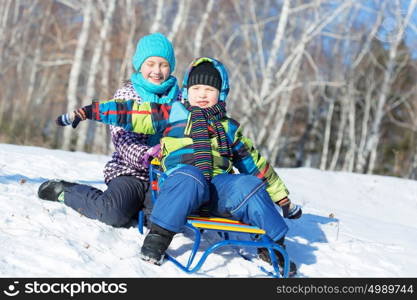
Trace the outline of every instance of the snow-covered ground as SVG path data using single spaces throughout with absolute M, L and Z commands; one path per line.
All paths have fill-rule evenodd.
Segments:
M 168 261 L 161 266 L 155 266 L 140 260 L 138 254 L 144 238 L 134 226 L 127 228 L 115 228 L 85 217 L 63 204 L 40 200 L 37 196 L 38 186 L 46 179 L 58 178 L 93 185 L 104 190 L 102 170 L 109 157 L 105 156 L 4 144 L 0 144 L 0 277 L 266 277 L 259 269 L 258 260 L 246 261 L 232 248 L 223 248 L 211 255 L 198 273 L 188 275 Z M 339 172 L 327 172 L 306 168 L 292 169 L 276 169 L 291 191 L 291 199 L 303 206 L 304 216 L 298 220 L 286 220 L 290 228 L 287 238 L 287 250 L 299 268 L 299 277 L 417 277 L 417 181 L 406 180 L 390 177 L 364 175 Z M 192 233 L 176 234 L 169 251 L 184 260 L 191 249 Z M 216 235 L 208 234 L 202 245 L 203 249 L 208 245 L 207 240 L 214 240 Z M 255 254 L 248 250 L 246 254 L 254 258 Z

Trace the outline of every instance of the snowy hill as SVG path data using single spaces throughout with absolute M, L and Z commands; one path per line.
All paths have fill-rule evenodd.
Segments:
M 0 144 L 0 276 L 5 277 L 266 277 L 254 262 L 246 261 L 231 248 L 225 248 L 211 255 L 197 274 L 187 275 L 168 261 L 159 267 L 141 261 L 137 255 L 144 238 L 135 227 L 125 228 L 114 228 L 82 216 L 77 212 L 61 204 L 40 200 L 37 196 L 37 187 L 46 179 L 57 178 L 89 184 L 104 189 L 102 170 L 109 157 L 40 148 Z M 417 277 L 417 182 L 390 177 L 363 175 L 338 172 L 327 172 L 306 168 L 293 169 L 276 169 L 290 190 L 292 201 L 303 205 L 304 215 L 301 219 L 287 222 L 290 228 L 287 238 L 287 248 L 291 257 L 299 267 L 299 277 Z M 184 259 L 191 249 L 191 234 L 176 235 L 169 251 Z M 209 234 L 208 239 L 217 238 Z

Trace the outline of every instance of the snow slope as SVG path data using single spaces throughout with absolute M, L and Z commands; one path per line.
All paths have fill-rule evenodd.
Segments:
M 104 189 L 102 170 L 109 157 L 105 156 L 32 147 L 0 144 L 0 277 L 265 277 L 256 263 L 245 260 L 232 248 L 223 248 L 210 256 L 198 273 L 189 276 L 167 261 L 160 267 L 139 260 L 138 253 L 144 238 L 134 226 L 127 228 L 114 228 L 87 218 L 62 204 L 40 200 L 37 196 L 37 188 L 45 179 L 58 178 L 88 184 Z M 417 186 L 417 182 L 390 177 L 364 175 L 339 172 L 327 172 L 306 168 L 276 169 L 291 191 L 291 199 L 303 206 L 304 215 L 301 219 L 287 221 L 290 228 L 287 238 L 287 250 L 299 268 L 299 277 L 417 277 Z M 175 236 L 169 252 L 184 260 L 191 248 L 192 234 L 187 232 Z M 207 241 L 216 239 L 215 234 L 208 234 L 201 247 L 207 247 Z M 256 258 L 252 249 L 244 253 L 263 266 Z

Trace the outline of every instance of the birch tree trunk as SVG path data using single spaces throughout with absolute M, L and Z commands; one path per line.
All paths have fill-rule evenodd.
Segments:
M 345 156 L 344 163 L 342 169 L 344 171 L 352 172 L 354 167 L 355 154 L 356 150 L 355 123 L 356 116 L 355 103 L 355 97 L 353 91 L 354 87 L 352 83 L 348 86 L 347 96 L 348 122 L 348 127 L 347 129 L 349 138 L 349 142 L 348 149 Z
M 39 34 L 36 41 L 33 60 L 29 77 L 29 82 L 28 89 L 25 102 L 25 106 L 28 107 L 32 99 L 33 94 L 35 89 L 36 81 L 36 75 L 38 70 L 38 66 L 41 60 L 42 50 L 42 46 L 45 35 L 47 25 L 50 23 L 46 21 L 50 19 L 50 15 L 52 6 L 52 2 L 50 2 L 45 12 L 45 16 L 42 20 L 41 26 L 40 27 Z
M 80 34 L 77 40 L 77 44 L 69 77 L 67 93 L 67 104 L 66 111 L 70 112 L 78 107 L 77 98 L 77 91 L 79 78 L 81 73 L 84 55 L 86 47 L 89 37 L 89 32 L 91 23 L 92 5 L 92 1 L 87 1 L 85 5 L 82 10 L 83 14 L 83 22 Z M 68 127 L 63 127 L 63 133 L 62 148 L 65 150 L 70 150 L 72 136 L 75 132 L 72 128 Z
M 9 1 L 1 1 L 0 6 L 0 69 L 4 69 L 3 62 L 3 56 L 5 55 L 4 46 L 6 39 L 5 31 L 7 27 L 7 23 L 9 15 L 9 11 L 12 0 L 7 0 Z M 0 94 L 0 124 L 1 126 L 3 122 L 3 118 L 5 111 L 6 105 L 5 94 L 1 93 Z
M 271 103 L 276 100 L 277 96 L 287 88 L 291 89 L 291 84 L 289 88 L 286 84 L 290 81 L 285 78 L 290 73 L 294 73 L 293 68 L 297 68 L 297 74 L 298 72 L 299 64 L 303 55 L 303 53 L 308 42 L 320 33 L 322 29 L 326 26 L 345 10 L 352 5 L 352 1 L 347 1 L 337 8 L 329 15 L 311 25 L 304 33 L 298 44 L 284 62 L 278 71 L 275 75 L 275 80 L 282 83 L 276 87 L 270 89 L 267 96 L 263 100 L 263 107 L 269 107 L 269 105 L 278 105 Z M 259 145 L 265 143 L 268 131 L 268 127 L 270 123 L 270 119 L 265 118 L 262 127 L 262 128 L 256 140 L 256 144 Z M 273 136 L 279 136 L 282 126 L 278 126 L 276 129 L 275 127 Z M 285 102 L 281 110 L 281 113 L 288 109 L 288 104 L 290 103 Z M 255 112 L 260 108 L 252 107 L 249 113 Z M 286 70 L 291 67 L 290 71 Z
M 269 158 L 273 165 L 277 165 L 277 154 L 279 150 L 279 137 L 281 134 L 284 123 L 286 119 L 286 116 L 292 96 L 293 90 L 291 90 L 284 94 L 279 104 L 278 111 L 276 118 L 276 123 L 273 127 L 272 133 L 268 141 L 267 148 L 267 153 L 269 154 Z M 295 59 L 294 66 L 291 73 L 289 74 L 290 82 L 290 86 L 294 84 L 297 81 L 302 59 L 302 50 L 299 56 Z
M 180 29 L 183 29 L 186 23 L 186 18 L 187 18 L 190 6 L 190 1 L 188 0 L 180 0 L 178 3 L 178 10 L 172 26 L 171 30 L 168 35 L 168 39 L 172 42 L 174 43 L 175 38 Z
M 284 34 L 287 24 L 289 14 L 290 0 L 284 0 L 282 7 L 278 24 L 275 32 L 275 36 L 272 45 L 271 51 L 266 66 L 264 74 L 263 81 L 260 93 L 261 95 L 260 99 L 264 99 L 270 91 L 273 78 L 272 70 L 274 69 L 277 63 L 278 54 L 281 47 L 281 41 L 283 40 Z
M 341 106 L 340 119 L 339 126 L 336 139 L 335 148 L 329 168 L 329 170 L 333 171 L 336 169 L 340 154 L 342 146 L 344 133 L 347 120 L 347 112 L 348 108 L 346 96 L 342 98 Z
M 328 106 L 328 110 L 327 112 L 325 125 L 324 138 L 321 157 L 320 168 L 322 170 L 326 170 L 326 169 L 328 158 L 330 140 L 331 126 L 334 108 L 334 104 L 335 100 L 333 99 L 328 99 L 327 101 L 329 102 Z
M 154 21 L 150 29 L 150 33 L 154 33 L 159 31 L 160 29 L 161 31 L 161 22 L 163 14 L 164 2 L 164 0 L 158 0 L 157 3 L 156 11 Z
M 384 73 L 383 81 L 380 94 L 378 100 L 377 106 L 373 123 L 371 129 L 370 136 L 365 146 L 364 155 L 365 157 L 369 157 L 369 163 L 367 173 L 371 175 L 374 171 L 376 159 L 376 150 L 378 146 L 380 138 L 380 130 L 383 117 L 385 115 L 384 108 L 387 101 L 388 93 L 389 93 L 395 66 L 398 48 L 399 45 L 403 37 L 405 28 L 409 22 L 413 12 L 417 3 L 417 0 L 412 0 L 408 8 L 408 12 L 403 24 L 400 28 L 398 34 L 397 34 L 393 43 L 390 47 L 389 54 L 389 58 L 387 63 L 387 67 Z
M 29 84 L 28 91 L 26 97 L 25 106 L 23 114 L 25 117 L 27 124 L 31 124 L 37 116 L 33 114 L 34 108 L 38 107 L 43 101 L 44 97 L 49 91 L 50 85 L 46 84 L 52 80 L 48 75 L 46 76 L 42 76 L 39 71 L 42 57 L 43 43 L 47 28 L 50 24 L 51 17 L 52 1 L 48 6 L 45 11 L 45 16 L 42 21 L 38 38 L 36 42 L 33 61 L 30 73 L 29 80 Z M 31 131 L 33 130 L 32 126 L 26 126 L 24 130 L 24 141 L 27 142 L 31 135 Z M 49 74 L 45 72 L 43 73 Z
M 309 165 L 305 165 L 306 157 L 306 149 L 309 139 L 311 144 L 311 134 L 315 121 L 315 117 L 314 113 L 315 109 L 313 93 L 311 87 L 307 87 L 307 97 L 308 101 L 307 116 L 306 124 L 304 128 L 303 132 L 297 144 L 295 152 L 295 167 L 307 166 Z
M 110 74 L 110 59 L 109 54 L 111 47 L 110 41 L 106 40 L 104 47 L 104 54 L 102 60 L 102 66 L 101 75 L 102 75 L 100 87 L 100 96 L 105 99 L 111 98 L 113 96 L 109 94 Z M 95 127 L 95 134 L 92 147 L 92 153 L 101 153 L 108 154 L 109 136 L 109 126 L 105 126 L 104 124 L 100 124 L 94 123 Z
M 86 94 L 83 98 L 82 106 L 89 105 L 94 98 L 95 90 L 95 81 L 99 66 L 99 62 L 102 56 L 103 45 L 107 37 L 110 30 L 111 21 L 115 8 L 115 0 L 110 0 L 107 4 L 106 11 L 103 24 L 100 31 L 100 35 L 95 47 L 91 63 L 87 80 Z M 87 135 L 88 123 L 86 124 L 81 124 L 78 129 L 78 136 L 76 148 L 77 151 L 84 151 L 87 141 Z
M 11 23 L 16 24 L 18 20 L 20 7 L 22 0 L 15 0 L 14 3 L 14 7 L 13 22 Z
M 5 29 L 6 31 L 9 15 L 10 7 L 12 3 L 12 0 L 8 0 L 4 1 L 1 1 L 0 8 L 0 66 L 2 66 L 2 62 L 4 50 L 4 43 L 6 42 L 5 35 Z
M 23 77 L 25 76 L 24 72 L 24 67 L 26 60 L 25 61 L 26 53 L 30 52 L 30 47 L 29 43 L 23 43 L 19 48 L 24 51 L 19 51 L 18 56 L 19 56 L 17 60 L 17 66 L 16 68 L 18 76 L 18 80 L 23 81 Z M 25 8 L 22 13 L 22 20 L 28 20 L 30 23 L 30 17 L 35 10 L 37 9 L 37 2 L 33 1 L 35 2 L 30 2 L 28 7 L 25 7 Z M 30 32 L 29 28 L 22 26 L 22 28 L 20 36 L 20 43 L 25 42 L 29 40 L 29 36 Z
M 20 40 L 18 41 L 20 50 L 16 55 L 18 56 L 17 61 L 16 71 L 17 75 L 15 79 L 20 82 L 25 82 L 28 78 L 26 70 L 27 62 L 27 53 L 30 52 L 34 45 L 30 42 L 34 39 L 32 39 L 33 31 L 27 26 L 22 26 Z M 23 89 L 22 91 L 18 91 L 19 97 L 17 97 L 13 104 L 10 114 L 11 114 L 10 126 L 12 134 L 16 134 L 13 131 L 17 128 L 19 128 L 17 121 L 20 117 L 21 112 L 19 111 L 20 107 L 25 107 L 25 100 L 24 96 L 25 92 Z M 23 19 L 28 19 L 37 8 L 38 2 L 34 2 L 23 11 Z M 29 24 L 32 24 L 33 20 L 28 20 Z M 5 65 L 8 62 L 4 61 Z M 19 84 L 15 85 L 19 87 Z
M 280 17 L 276 27 L 274 39 L 272 43 L 272 48 L 266 64 L 262 69 L 265 70 L 264 74 L 261 87 L 259 93 L 260 96 L 254 99 L 258 99 L 258 105 L 262 105 L 263 101 L 267 96 L 270 91 L 273 78 L 273 69 L 276 68 L 277 59 L 281 45 L 281 43 L 287 23 L 289 11 L 289 0 L 285 0 L 282 6 Z M 268 110 L 266 117 L 263 123 L 264 125 L 260 127 L 259 135 L 257 135 L 256 144 L 261 146 L 265 141 L 267 134 L 270 130 L 265 124 L 270 124 L 272 119 L 275 117 L 276 110 L 276 106 L 279 104 L 277 100 L 273 105 L 273 109 Z M 259 61 L 263 64 L 264 58 L 262 44 L 260 38 L 259 33 L 256 34 L 257 40 Z M 252 74 L 253 79 L 254 78 L 258 77 L 254 74 Z M 252 68 L 254 73 L 256 68 Z M 256 29 L 255 32 L 259 32 Z
M 132 59 L 135 49 L 136 44 L 134 43 L 135 31 L 137 23 L 136 18 L 134 11 L 134 7 L 132 4 L 132 0 L 126 0 L 125 11 L 125 18 L 122 18 L 122 20 L 124 31 L 128 31 L 127 41 L 124 55 L 122 63 L 120 69 L 118 82 L 121 82 L 126 79 L 131 77 L 132 70 L 131 65 Z
M 367 80 L 367 86 L 368 88 L 364 99 L 365 103 L 363 110 L 363 115 L 361 125 L 361 132 L 360 139 L 358 147 L 356 163 L 355 170 L 358 172 L 364 172 L 366 162 L 365 151 L 364 151 L 368 134 L 368 127 L 370 123 L 371 105 L 373 94 L 375 90 L 375 81 L 371 80 Z
M 45 9 L 45 17 L 43 17 L 38 30 L 40 31 L 36 32 L 36 36 L 34 44 L 31 48 L 31 52 L 33 53 L 33 58 L 26 57 L 26 66 L 28 75 L 26 81 L 27 79 L 27 86 L 25 89 L 26 92 L 23 100 L 20 105 L 19 110 L 21 111 L 13 113 L 11 126 L 12 132 L 16 132 L 21 125 L 20 120 L 23 116 L 27 125 L 21 132 L 23 135 L 23 139 L 25 142 L 25 137 L 27 137 L 30 130 L 31 130 L 31 126 L 30 126 L 33 115 L 31 112 L 31 108 L 33 107 L 33 97 L 34 93 L 37 83 L 37 74 L 41 59 L 43 50 L 42 45 L 44 40 L 46 29 L 50 23 L 51 17 L 50 19 L 52 4 L 52 2 L 50 2 Z
M 417 142 L 414 142 L 414 154 L 412 159 L 412 163 L 410 165 L 409 170 L 407 176 L 407 178 L 416 180 L 417 178 Z M 414 134 L 414 140 L 417 141 L 417 127 L 416 130 Z
M 209 0 L 207 3 L 205 11 L 201 19 L 201 21 L 197 29 L 195 34 L 194 45 L 194 57 L 198 57 L 201 55 L 201 51 L 203 38 L 204 30 L 207 25 L 207 22 L 210 14 L 214 5 L 214 0 Z

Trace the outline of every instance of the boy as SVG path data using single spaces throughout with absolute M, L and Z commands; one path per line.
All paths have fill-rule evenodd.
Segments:
M 162 185 L 151 215 L 152 224 L 141 250 L 142 259 L 158 264 L 162 262 L 165 253 L 175 233 L 181 230 L 189 214 L 204 205 L 208 206 L 211 214 L 231 218 L 255 225 L 265 230 L 270 238 L 282 245 L 288 228 L 273 203 L 281 207 L 285 218 L 299 218 L 302 212 L 300 207 L 291 203 L 288 198 L 288 190 L 270 165 L 253 146 L 252 142 L 242 135 L 242 129 L 238 122 L 226 116 L 225 102 L 229 89 L 227 72 L 223 64 L 213 58 L 203 57 L 193 61 L 184 77 L 182 96 L 184 103 L 174 102 L 164 104 L 146 103 L 139 105 L 135 102 L 116 99 L 93 104 L 77 110 L 72 116 L 66 115 L 58 117 L 57 122 L 60 126 L 72 124 L 75 128 L 81 120 L 90 119 L 121 127 L 130 131 L 152 134 L 162 133 L 161 143 L 161 167 L 168 176 Z M 261 249 L 259 255 L 262 260 L 270 260 L 266 249 Z M 291 262 L 290 271 L 294 275 L 296 271 L 295 264 Z M 233 174 L 233 167 L 237 168 L 241 174 Z M 278 260 L 282 263 L 278 252 Z

